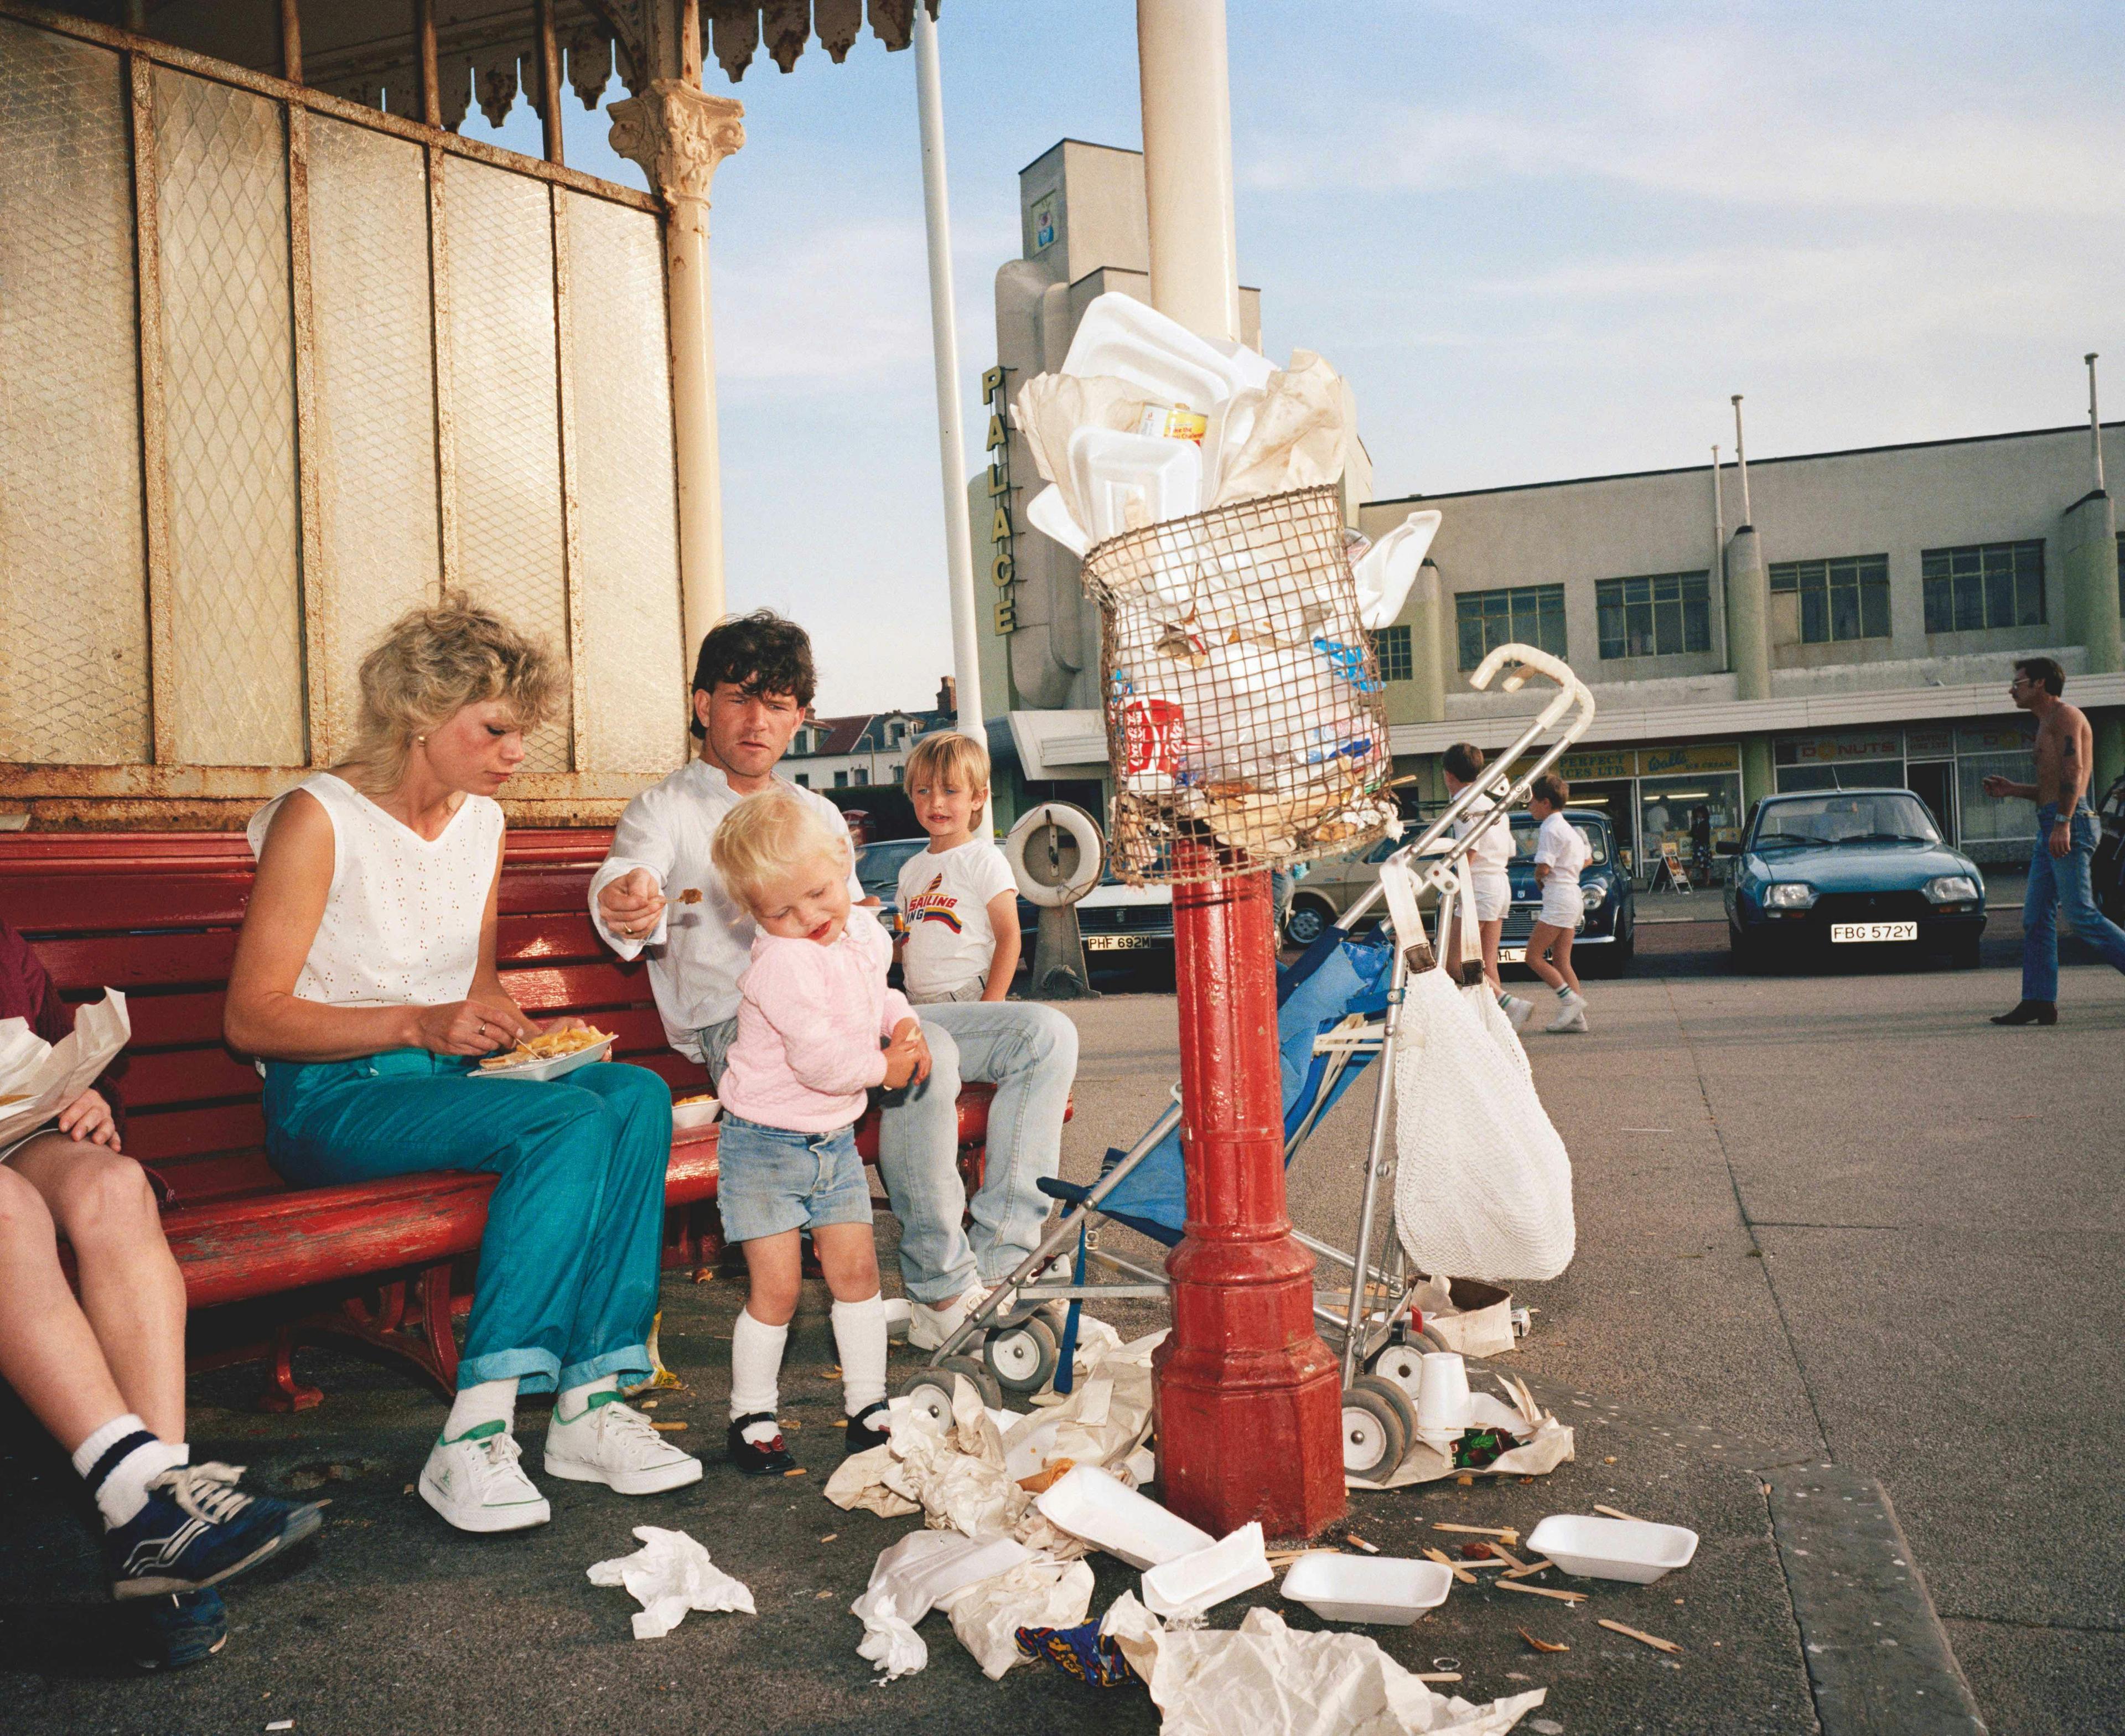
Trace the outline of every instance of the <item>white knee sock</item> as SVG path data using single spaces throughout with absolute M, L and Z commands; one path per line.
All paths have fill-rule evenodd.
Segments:
M 518 1382 L 515 1376 L 479 1383 L 459 1389 L 441 1433 L 445 1441 L 458 1440 L 471 1429 L 490 1422 L 501 1422 L 506 1428 L 512 1427 Z
M 125 1413 L 96 1429 L 71 1455 L 76 1472 L 91 1484 L 91 1490 L 107 1528 L 115 1528 L 130 1521 L 146 1503 L 148 1482 L 163 1471 L 188 1462 L 188 1446 L 165 1442 L 153 1436 L 138 1414 Z M 141 1436 L 113 1464 L 101 1465 L 111 1451 L 134 1436 Z
M 557 1396 L 554 1415 L 560 1421 L 571 1422 L 577 1419 L 587 1411 L 591 1395 L 603 1392 L 617 1392 L 619 1377 L 615 1374 L 609 1375 L 561 1392 Z
M 882 1295 L 877 1294 L 860 1302 L 834 1301 L 830 1314 L 843 1372 L 845 1413 L 852 1418 L 886 1397 L 888 1342 L 885 1308 Z
M 734 1327 L 732 1341 L 732 1387 L 730 1413 L 732 1421 L 758 1413 L 774 1418 L 779 1403 L 779 1371 L 789 1332 L 789 1325 L 771 1326 L 758 1321 L 747 1309 L 742 1311 Z M 751 1424 L 744 1437 L 761 1445 L 780 1432 L 779 1423 Z

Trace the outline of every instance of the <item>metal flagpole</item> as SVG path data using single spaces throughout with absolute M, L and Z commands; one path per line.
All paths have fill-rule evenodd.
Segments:
M 964 429 L 960 409 L 947 182 L 936 26 L 926 5 L 914 7 L 914 31 L 940 447 L 959 730 L 986 743 L 986 728 L 981 685 Z M 987 818 L 977 816 L 976 835 L 986 835 Z

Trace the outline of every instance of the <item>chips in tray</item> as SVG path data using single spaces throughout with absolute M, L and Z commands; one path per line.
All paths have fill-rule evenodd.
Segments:
M 483 1069 L 498 1069 L 558 1059 L 612 1040 L 612 1035 L 591 1027 L 544 1032 L 530 1038 L 511 1050 L 483 1059 L 480 1064 Z

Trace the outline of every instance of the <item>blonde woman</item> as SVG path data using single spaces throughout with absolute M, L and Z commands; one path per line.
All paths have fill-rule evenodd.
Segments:
M 695 1481 L 702 1469 L 618 1399 L 618 1385 L 651 1371 L 645 1344 L 657 1303 L 664 1178 L 671 1130 L 669 1091 L 653 1073 L 626 1065 L 593 1064 L 544 1084 L 505 1083 L 469 1078 L 478 1059 L 547 1028 L 525 1017 L 504 990 L 495 966 L 504 818 L 494 797 L 525 758 L 524 736 L 549 711 L 564 677 L 548 652 L 473 602 L 453 597 L 403 617 L 361 664 L 360 728 L 349 760 L 267 804 L 248 828 L 260 867 L 230 979 L 225 1026 L 231 1043 L 263 1061 L 268 1155 L 290 1182 L 313 1187 L 444 1168 L 496 1173 L 456 1399 L 417 1484 L 424 1500 L 461 1531 L 502 1532 L 545 1521 L 549 1503 L 521 1469 L 512 1427 L 518 1391 L 558 1392 L 544 1451 L 548 1474 L 647 1494 Z

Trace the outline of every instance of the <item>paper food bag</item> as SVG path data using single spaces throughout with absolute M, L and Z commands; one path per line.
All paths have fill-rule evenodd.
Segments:
M 56 1045 L 47 1045 L 19 1017 L 0 1021 L 0 1148 L 27 1136 L 50 1120 L 93 1084 L 130 1039 L 130 1020 L 123 993 L 107 988 L 102 1001 L 78 1007 L 73 1031 Z

